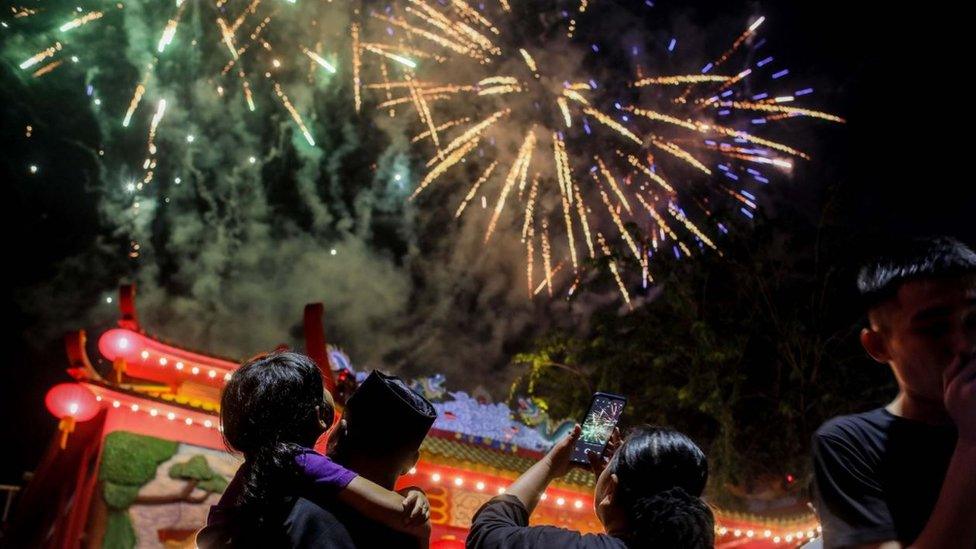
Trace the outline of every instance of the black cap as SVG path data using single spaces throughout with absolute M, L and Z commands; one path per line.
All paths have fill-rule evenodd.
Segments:
M 374 370 L 349 398 L 344 411 L 349 442 L 361 448 L 389 451 L 413 451 L 418 449 L 437 417 L 436 410 L 428 400 L 408 387 L 400 378 L 384 374 Z

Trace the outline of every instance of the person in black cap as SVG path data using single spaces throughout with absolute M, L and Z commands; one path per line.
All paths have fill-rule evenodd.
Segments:
M 399 378 L 373 371 L 349 398 L 342 418 L 334 434 L 330 437 L 328 454 L 337 463 L 389 490 L 393 489 L 398 478 L 408 472 L 418 462 L 420 446 L 436 419 L 436 411 L 431 403 L 411 389 Z M 348 531 L 357 547 L 418 547 L 418 539 L 371 520 L 343 505 L 337 504 L 329 509 Z

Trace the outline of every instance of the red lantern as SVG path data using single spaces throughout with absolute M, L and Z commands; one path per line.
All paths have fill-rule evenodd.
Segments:
M 99 409 L 98 401 L 89 389 L 77 383 L 63 383 L 50 388 L 45 398 L 45 404 L 50 413 L 60 420 L 59 427 L 61 433 L 60 448 L 65 449 L 68 435 L 73 432 L 76 422 L 82 422 L 92 419 L 97 413 Z

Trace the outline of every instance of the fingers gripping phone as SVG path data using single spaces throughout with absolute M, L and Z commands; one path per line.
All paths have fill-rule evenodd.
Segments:
M 575 443 L 570 461 L 577 464 L 586 465 L 590 462 L 586 453 L 589 449 L 597 454 L 602 454 L 606 447 L 611 435 L 619 420 L 626 402 L 625 396 L 608 393 L 598 392 L 593 395 L 589 409 L 582 424 L 580 437 Z

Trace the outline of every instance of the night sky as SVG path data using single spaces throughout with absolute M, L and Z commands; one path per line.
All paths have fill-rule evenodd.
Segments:
M 679 11 L 702 28 L 753 13 L 768 17 L 763 34 L 790 67 L 817 82 L 819 105 L 848 119 L 844 127 L 817 126 L 809 148 L 817 160 L 799 167 L 784 196 L 798 204 L 809 203 L 809 218 L 814 219 L 829 197 L 842 224 L 850 228 L 851 248 L 868 254 L 869 246 L 893 235 L 951 234 L 976 245 L 976 184 L 972 179 L 967 132 L 972 117 L 963 80 L 971 47 L 965 47 L 961 14 L 926 10 L 924 3 L 873 12 L 852 10 L 850 1 L 786 2 L 655 2 L 660 13 Z M 92 321 L 113 319 L 114 305 L 105 306 L 104 314 L 90 314 L 127 274 L 115 264 L 83 261 L 78 269 L 64 269 L 67 261 L 76 261 L 98 245 L 112 248 L 118 240 L 108 234 L 98 210 L 102 171 L 89 146 L 101 139 L 84 97 L 58 88 L 58 75 L 49 75 L 45 93 L 29 93 L 16 66 L 4 57 L 0 66 L 0 176 L 5 188 L 8 329 L 5 333 L 9 355 L 0 364 L 0 419 L 9 455 L 1 460 L 0 482 L 15 482 L 36 464 L 57 423 L 43 408 L 43 395 L 52 384 L 67 380 L 64 348 L 58 333 L 71 328 L 86 328 L 93 341 L 104 327 Z M 476 318 L 505 314 L 490 303 L 473 300 L 460 309 Z M 516 330 L 498 352 L 515 352 L 521 343 Z M 168 326 L 151 325 L 149 331 L 180 335 Z M 39 131 L 27 140 L 24 129 L 29 122 Z M 31 176 L 26 167 L 36 161 L 43 169 Z M 255 349 L 221 350 L 243 357 Z M 340 325 L 329 331 L 353 340 Z M 76 277 L 75 284 L 64 284 L 65 271 Z M 292 307 L 295 324 L 300 320 L 301 308 Z M 282 328 L 282 333 L 294 338 L 294 326 Z M 590 0 L 595 14 L 603 0 Z M 8 39 L 5 31 L 0 34 L 0 49 Z M 423 373 L 421 367 L 406 370 L 412 374 Z M 423 269 L 411 276 L 423 279 Z M 776 216 L 775 207 L 765 215 Z

